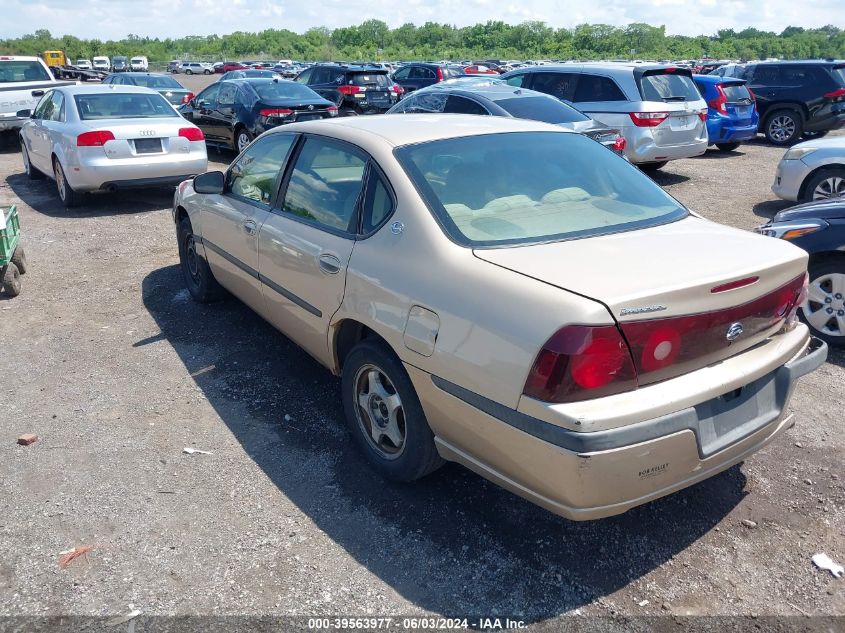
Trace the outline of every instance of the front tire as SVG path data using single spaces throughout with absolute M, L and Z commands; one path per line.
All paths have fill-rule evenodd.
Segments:
M 810 280 L 807 300 L 800 310 L 801 319 L 808 325 L 814 335 L 832 346 L 845 347 L 845 258 L 839 258 L 825 260 L 811 264 L 808 271 Z
M 189 69 L 188 68 L 185 72 L 186 75 L 192 75 L 193 73 L 193 71 Z
M 186 217 L 179 222 L 177 233 L 180 264 L 186 287 L 193 299 L 199 303 L 210 303 L 221 299 L 224 291 L 215 278 L 206 261 L 199 253 L 197 240 L 194 236 L 190 219 Z
M 54 161 L 54 175 L 59 196 L 62 202 L 67 209 L 77 207 L 82 203 L 82 195 L 74 190 L 68 183 L 62 167 L 57 157 Z
M 774 112 L 767 117 L 764 130 L 765 135 L 768 141 L 773 144 L 779 146 L 784 146 L 789 145 L 799 139 L 803 133 L 803 118 L 796 110 L 782 109 Z
M 817 200 L 825 200 L 839 198 L 845 196 L 845 168 L 837 167 L 821 169 L 809 179 L 803 189 L 801 200 L 803 202 L 809 202 Z
M 14 297 L 18 296 L 21 291 L 21 286 L 20 273 L 16 265 L 10 262 L 7 266 L 2 281 L 2 286 L 7 295 Z
M 733 142 L 729 143 L 717 143 L 716 146 L 720 151 L 727 152 L 735 151 L 741 144 L 738 142 Z
M 235 137 L 233 149 L 240 154 L 241 154 L 251 142 L 253 137 L 245 128 L 238 128 L 235 133 Z
M 366 339 L 354 347 L 344 361 L 341 387 L 346 421 L 355 441 L 363 452 L 370 465 L 382 476 L 393 481 L 408 482 L 416 480 L 434 471 L 443 464 L 434 444 L 434 435 L 429 426 L 421 405 L 408 375 L 398 358 L 381 342 Z
M 209 70 L 205 70 L 204 73 L 205 75 L 209 75 L 213 73 Z
M 25 172 L 29 179 L 34 180 L 39 180 L 44 178 L 44 174 L 39 170 L 32 166 L 29 154 L 25 144 L 21 138 L 21 150 L 23 163 Z

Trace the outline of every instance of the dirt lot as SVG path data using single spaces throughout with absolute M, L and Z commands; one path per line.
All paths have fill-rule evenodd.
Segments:
M 814 568 L 809 558 L 819 551 L 845 562 L 845 502 L 842 419 L 845 396 L 845 354 L 835 351 L 826 365 L 800 382 L 792 402 L 797 427 L 740 466 L 695 487 L 608 520 L 579 524 L 560 519 L 451 464 L 414 486 L 390 485 L 370 472 L 346 436 L 336 379 L 236 300 L 203 307 L 191 302 L 179 276 L 168 191 L 144 191 L 92 197 L 85 207 L 69 213 L 59 206 L 52 181 L 30 182 L 23 173 L 16 145 L 0 148 L 0 201 L 18 203 L 30 266 L 18 299 L 0 298 L 0 359 L 4 380 L 0 422 L 0 615 L 116 615 L 137 607 L 144 614 L 325 614 L 515 616 L 544 629 L 565 614 L 630 615 L 706 614 L 795 616 L 845 613 L 845 582 Z M 676 197 L 710 219 L 748 229 L 787 205 L 774 199 L 769 187 L 781 150 L 754 142 L 733 153 L 674 162 L 656 178 Z M 84 544 L 95 549 L 61 571 L 57 563 L 60 553 Z M 22 433 L 37 433 L 41 441 L 26 448 L 14 443 Z M 182 453 L 185 446 L 210 451 L 212 455 Z M 217 168 L 233 157 L 211 154 Z M 195 77 L 185 83 L 196 88 L 208 79 Z

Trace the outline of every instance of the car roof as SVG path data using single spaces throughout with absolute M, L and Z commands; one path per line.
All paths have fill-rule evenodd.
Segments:
M 539 97 L 558 100 L 554 97 L 541 92 L 528 89 L 511 86 L 503 83 L 499 84 L 462 85 L 458 83 L 443 85 L 439 83 L 417 91 L 419 93 L 442 92 L 447 92 L 458 95 L 462 94 L 472 96 L 481 96 L 493 101 L 509 98 L 532 97 Z
M 0 55 L 0 61 L 37 61 L 42 59 L 36 56 L 24 56 L 4 55 Z
M 117 73 L 113 73 L 121 76 L 152 76 L 167 77 L 171 77 L 171 74 L 167 73 L 146 72 L 140 71 L 130 71 L 132 72 Z
M 721 83 L 735 83 L 744 84 L 747 82 L 742 79 L 731 77 L 727 77 L 716 75 L 708 75 L 692 74 L 693 80 L 699 83 L 710 83 L 714 84 Z
M 150 93 L 159 94 L 154 90 L 141 86 L 106 84 L 108 85 L 96 84 L 92 85 L 84 84 L 76 84 L 78 85 L 61 86 L 55 89 L 61 91 L 69 95 L 92 94 L 113 93 Z
M 453 114 L 427 114 L 398 114 L 375 116 L 346 117 L 288 124 L 271 130 L 268 134 L 283 132 L 307 132 L 324 135 L 362 145 L 374 140 L 395 147 L 453 138 L 519 132 L 551 132 L 572 133 L 559 126 L 525 119 Z

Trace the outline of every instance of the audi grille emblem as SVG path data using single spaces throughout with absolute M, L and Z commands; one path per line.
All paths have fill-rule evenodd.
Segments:
M 155 136 L 155 130 L 141 130 L 139 135 L 149 137 Z
M 726 339 L 729 341 L 734 341 L 742 335 L 743 331 L 743 325 L 739 322 L 735 322 L 728 327 L 726 334 Z

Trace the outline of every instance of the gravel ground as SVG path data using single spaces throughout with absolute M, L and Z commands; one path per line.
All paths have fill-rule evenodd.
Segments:
M 845 615 L 845 582 L 813 567 L 810 558 L 819 551 L 845 563 L 842 412 L 845 401 L 845 353 L 832 352 L 828 364 L 800 381 L 791 404 L 797 427 L 741 465 L 696 486 L 614 518 L 577 524 L 554 516 L 451 464 L 415 485 L 386 484 L 368 469 L 346 436 L 338 396 L 339 382 L 237 300 L 204 307 L 191 302 L 180 278 L 167 190 L 93 196 L 84 208 L 70 212 L 60 208 L 52 181 L 28 182 L 15 145 L 0 148 L 0 201 L 18 203 L 30 266 L 18 299 L 0 298 L 0 347 L 5 383 L 0 422 L 0 615 L 117 615 L 136 607 L 144 614 L 327 615 L 512 615 L 544 631 L 565 615 Z M 768 189 L 782 151 L 755 141 L 728 155 L 710 151 L 702 158 L 672 162 L 656 179 L 673 195 L 709 219 L 748 229 L 785 207 Z M 94 548 L 61 571 L 59 554 L 83 544 Z M 37 433 L 41 441 L 26 448 L 14 442 L 22 433 Z M 212 153 L 213 166 L 220 168 L 233 157 Z M 183 454 L 184 446 L 213 452 L 209 454 Z M 196 77 L 185 83 L 197 88 L 209 79 Z

